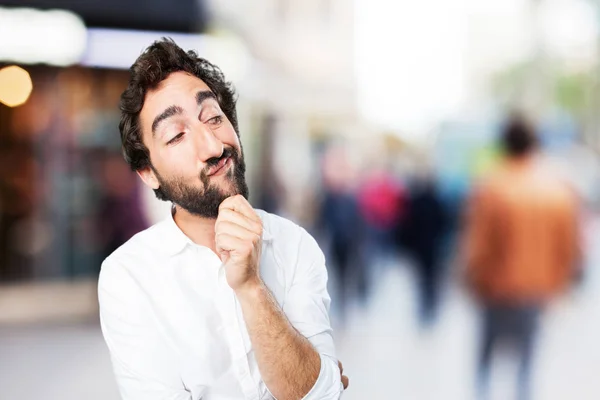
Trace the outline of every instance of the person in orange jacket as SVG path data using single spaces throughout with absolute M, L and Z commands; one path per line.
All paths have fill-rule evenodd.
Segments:
M 468 205 L 464 245 L 468 284 L 483 308 L 483 329 L 479 361 L 478 394 L 485 399 L 493 350 L 499 340 L 512 339 L 517 345 L 519 356 L 519 399 L 530 399 L 529 378 L 535 339 L 537 334 L 540 316 L 546 304 L 568 287 L 575 274 L 580 257 L 578 242 L 578 205 L 576 197 L 568 184 L 543 166 L 536 152 L 537 142 L 533 128 L 522 116 L 513 116 L 506 125 L 501 138 L 506 157 L 494 171 L 476 185 Z

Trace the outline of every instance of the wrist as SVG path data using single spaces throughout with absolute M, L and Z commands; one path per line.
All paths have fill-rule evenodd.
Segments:
M 254 299 L 261 295 L 261 294 L 266 288 L 261 278 L 257 278 L 249 281 L 238 287 L 234 290 L 237 297 L 241 300 L 245 299 L 250 300 Z

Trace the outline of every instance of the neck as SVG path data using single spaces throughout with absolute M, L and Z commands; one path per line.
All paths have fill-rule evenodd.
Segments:
M 528 164 L 534 157 L 534 153 L 532 152 L 528 152 L 517 156 L 510 156 L 509 159 L 510 163 L 514 165 L 519 165 Z
M 175 213 L 173 217 L 175 222 L 182 232 L 196 244 L 210 248 L 214 252 L 216 253 L 215 239 L 215 227 L 216 219 L 206 218 L 195 215 L 192 214 L 178 206 L 175 206 Z

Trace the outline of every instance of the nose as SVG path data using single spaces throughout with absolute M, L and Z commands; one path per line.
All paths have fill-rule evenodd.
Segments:
M 211 158 L 218 158 L 223 154 L 224 148 L 223 142 L 216 136 L 214 132 L 203 124 L 201 123 L 196 125 L 195 143 L 198 159 L 204 163 Z

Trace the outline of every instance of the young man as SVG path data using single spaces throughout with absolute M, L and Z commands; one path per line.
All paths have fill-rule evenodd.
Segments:
M 536 338 L 538 333 L 538 321 L 546 305 L 568 287 L 574 276 L 580 260 L 578 210 L 577 200 L 568 185 L 544 166 L 537 157 L 535 131 L 523 117 L 515 116 L 508 121 L 501 137 L 506 156 L 500 166 L 477 186 L 470 203 L 465 238 L 465 253 L 469 282 L 483 308 L 483 321 L 482 340 L 479 358 L 479 398 L 487 398 L 489 376 L 493 352 L 499 341 L 510 340 L 516 344 L 519 358 L 518 400 L 530 399 L 530 375 Z
M 164 39 L 153 44 L 133 63 L 129 85 L 122 96 L 120 132 L 126 161 L 158 198 L 173 203 L 172 216 L 135 236 L 104 260 L 99 281 L 100 315 L 104 337 L 109 348 L 118 385 L 125 400 L 338 399 L 347 383 L 336 358 L 328 314 L 330 299 L 326 288 L 327 276 L 324 257 L 316 242 L 305 230 L 287 220 L 252 208 L 248 201 L 244 158 L 239 136 L 233 89 L 217 67 L 190 51 L 186 53 L 171 40 Z

